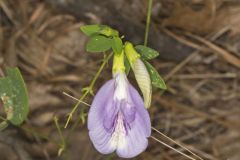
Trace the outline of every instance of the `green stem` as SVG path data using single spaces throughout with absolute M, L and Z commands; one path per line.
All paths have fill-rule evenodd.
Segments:
M 54 120 L 55 124 L 57 128 L 58 132 L 59 135 L 61 140 L 60 149 L 58 151 L 58 155 L 59 157 L 64 150 L 66 145 L 66 144 L 61 130 L 58 122 L 58 119 L 55 115 Z
M 98 71 L 91 82 L 89 86 L 90 89 L 93 89 L 95 83 L 102 71 L 105 66 L 109 60 L 113 55 L 113 53 L 112 53 L 108 55 L 104 60 Z M 80 103 L 82 102 L 77 102 Z
M 79 123 L 80 125 L 80 121 L 81 122 L 83 117 L 81 116 L 86 116 L 82 114 L 86 114 L 84 112 L 84 108 L 81 108 L 81 112 L 78 117 L 78 118 L 74 123 L 69 132 L 66 139 L 69 139 L 70 135 L 72 135 L 72 134 L 75 130 L 77 127 Z
M 71 111 L 68 116 L 68 118 L 64 127 L 64 128 L 68 128 L 67 127 L 70 121 L 71 120 L 74 113 L 76 111 L 80 104 L 90 92 L 91 94 L 95 83 L 98 78 L 104 67 L 112 56 L 114 54 L 112 53 L 110 54 L 105 58 L 98 71 L 92 80 L 89 86 L 89 88 L 88 86 L 84 93 L 79 99 L 79 100 L 72 110 Z
M 154 0 L 148 0 L 148 7 L 147 11 L 146 24 L 145 32 L 144 43 L 145 47 L 146 46 L 148 42 L 148 36 L 150 23 L 151 17 L 152 5 L 152 1 Z

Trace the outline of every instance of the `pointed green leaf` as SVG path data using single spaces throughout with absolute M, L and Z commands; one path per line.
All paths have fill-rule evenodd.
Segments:
M 0 97 L 4 105 L 4 109 L 6 113 L 7 117 L 6 119 L 12 123 L 12 124 L 17 125 L 21 124 L 26 118 L 28 113 L 29 108 L 28 107 L 28 97 L 27 92 L 24 81 L 19 70 L 16 68 L 10 69 L 12 68 L 9 68 L 5 71 L 7 71 L 7 76 L 2 78 L 0 78 Z
M 152 85 L 155 87 L 166 90 L 167 88 L 167 87 L 163 79 L 158 73 L 156 69 L 149 63 L 145 61 L 144 62 L 147 68 L 151 78 Z
M 139 54 L 140 54 L 143 59 L 148 60 L 156 58 L 159 54 L 156 50 L 150 48 L 142 45 L 139 45 L 135 46 L 135 48 Z
M 86 48 L 87 52 L 91 52 L 93 53 L 100 52 L 104 52 L 110 49 L 111 47 L 111 39 L 108 38 L 104 36 L 100 35 L 94 35 L 94 37 L 93 35 L 87 44 Z
M 122 39 L 118 37 L 113 37 L 112 42 L 112 48 L 114 52 L 114 53 L 119 54 L 121 54 L 123 47 Z

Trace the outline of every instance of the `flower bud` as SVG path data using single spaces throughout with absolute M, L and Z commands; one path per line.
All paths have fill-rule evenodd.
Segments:
M 140 58 L 140 56 L 134 48 L 132 44 L 130 42 L 126 42 L 125 45 L 125 52 L 132 68 L 137 82 L 140 89 L 143 95 L 144 99 L 144 104 L 146 108 L 149 108 L 151 104 L 152 89 L 151 80 L 147 69 L 145 65 Z

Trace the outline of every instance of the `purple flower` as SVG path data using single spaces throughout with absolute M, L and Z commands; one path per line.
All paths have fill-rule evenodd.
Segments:
M 145 150 L 148 144 L 148 138 L 151 133 L 151 124 L 149 115 L 147 111 L 144 106 L 143 100 L 137 91 L 128 81 L 124 72 L 119 72 L 115 74 L 113 79 L 105 83 L 98 92 L 95 97 L 91 106 L 88 117 L 88 126 L 90 138 L 94 145 L 97 150 L 103 154 L 108 154 L 116 151 L 117 155 L 124 158 L 130 158 L 136 156 Z

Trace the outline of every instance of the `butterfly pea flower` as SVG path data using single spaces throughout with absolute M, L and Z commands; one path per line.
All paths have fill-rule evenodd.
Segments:
M 88 116 L 88 123 L 89 135 L 92 142 L 94 146 L 100 153 L 105 154 L 109 154 L 115 152 L 119 157 L 126 158 L 130 158 L 134 157 L 138 155 L 146 149 L 148 145 L 148 138 L 151 133 L 151 124 L 149 115 L 144 105 L 143 101 L 141 97 L 135 88 L 131 85 L 127 79 L 125 72 L 124 61 L 124 56 L 123 52 L 120 54 L 115 54 L 113 62 L 113 78 L 105 83 L 100 89 L 95 96 L 90 109 Z
M 149 108 L 151 104 L 152 90 L 151 79 L 147 69 L 145 65 L 140 58 L 140 56 L 134 48 L 132 44 L 130 42 L 126 42 L 125 45 L 125 52 L 129 61 L 131 67 L 134 73 L 136 80 L 141 91 L 143 95 L 144 99 L 144 103 L 146 108 Z

